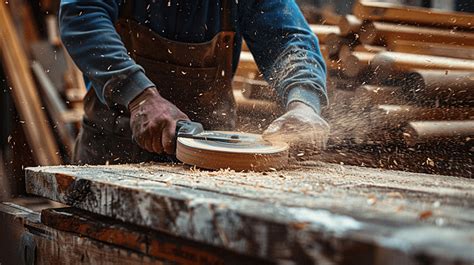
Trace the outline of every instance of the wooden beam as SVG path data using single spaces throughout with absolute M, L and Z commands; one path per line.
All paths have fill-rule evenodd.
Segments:
M 41 212 L 41 218 L 42 224 L 57 230 L 71 233 L 94 240 L 105 243 L 111 246 L 116 246 L 136 252 L 163 261 L 167 264 L 201 265 L 216 264 L 214 265 L 235 264 L 273 264 L 264 260 L 254 259 L 232 253 L 223 249 L 219 249 L 174 237 L 161 233 L 126 224 L 109 218 L 79 210 L 74 208 L 58 208 L 54 209 L 46 209 Z
M 443 44 L 456 45 L 474 46 L 474 33 L 444 29 L 438 29 L 415 26 L 411 26 L 389 23 L 368 21 L 362 25 L 363 30 L 360 31 L 360 40 L 363 44 L 378 45 L 387 45 L 393 43 L 395 43 L 400 40 L 411 41 L 430 42 Z
M 384 21 L 402 23 L 407 23 L 417 25 L 425 25 L 434 27 L 463 28 L 470 30 L 474 30 L 474 25 L 472 21 L 472 14 L 461 12 L 451 12 L 434 9 L 422 8 L 417 7 L 396 5 L 387 3 L 372 3 L 358 0 L 353 9 L 353 14 L 360 19 L 364 20 L 379 21 Z
M 427 69 L 451 71 L 452 70 L 460 70 L 471 71 L 474 67 L 474 61 L 470 60 L 451 58 L 434 56 L 410 54 L 393 52 L 380 52 L 371 61 L 371 67 L 376 77 L 379 81 L 383 81 L 400 73 L 407 72 L 417 69 Z
M 32 68 L 33 72 L 36 76 L 42 90 L 45 102 L 47 109 L 50 114 L 53 121 L 60 137 L 61 141 L 64 146 L 67 153 L 71 157 L 74 144 L 74 136 L 71 125 L 63 118 L 65 118 L 64 114 L 69 111 L 68 110 L 66 105 L 60 96 L 57 90 L 54 86 L 51 81 L 46 74 L 42 66 L 37 62 L 32 62 Z
M 435 102 L 449 104 L 451 105 L 458 104 L 474 106 L 474 72 L 472 71 L 426 70 L 416 70 L 409 73 L 404 77 L 402 82 L 405 82 L 405 91 L 409 91 L 408 97 L 421 103 Z
M 310 27 L 312 31 L 316 34 L 321 44 L 324 44 L 326 41 L 328 35 L 331 34 L 339 34 L 340 32 L 339 27 L 331 25 L 324 25 L 314 24 L 310 24 Z
M 0 253 L 0 261 L 3 264 L 98 264 L 102 265 L 123 264 L 160 264 L 159 260 L 145 256 L 132 250 L 102 243 L 92 239 L 75 234 L 59 231 L 48 227 L 40 223 L 40 214 L 23 207 L 9 203 L 0 203 L 0 230 L 3 234 L 0 238 L 0 245 L 3 249 Z
M 408 126 L 406 127 L 403 135 L 407 144 L 411 146 L 418 144 L 426 143 L 433 142 L 431 143 L 442 142 L 451 142 L 461 144 L 472 144 L 472 139 L 474 139 L 474 120 L 463 120 L 461 121 L 424 121 L 410 122 Z
M 371 264 L 385 264 L 388 259 L 407 264 L 414 263 L 422 256 L 442 264 L 470 264 L 474 260 L 472 236 L 474 189 L 474 180 L 441 176 L 384 171 L 326 164 L 319 164 L 313 167 L 302 167 L 286 171 L 260 173 L 209 172 L 190 170 L 178 165 L 135 165 L 80 167 L 56 167 L 28 168 L 26 179 L 28 192 L 61 201 L 77 208 L 185 238 L 225 248 L 238 253 L 272 260 L 317 263 L 323 260 L 334 262 L 342 257 L 364 260 L 378 256 L 380 261 Z M 439 227 L 433 225 L 438 218 L 443 218 L 445 226 Z M 285 251 L 281 252 L 280 242 L 285 242 Z M 436 209 L 431 206 L 433 201 L 438 201 Z M 377 189 L 376 197 L 369 197 Z M 398 244 L 384 244 L 390 241 Z M 322 247 L 315 249 L 314 244 Z
M 12 24 L 11 18 L 6 4 L 3 0 L 0 4 L 0 42 L 0 46 L 3 63 L 12 87 L 12 94 L 16 107 L 19 112 L 21 118 L 24 122 L 25 133 L 29 144 L 33 152 L 33 156 L 39 165 L 56 165 L 61 163 L 58 147 L 44 111 L 32 77 L 28 60 Z
M 473 48 L 468 46 L 462 45 L 452 45 L 445 43 L 431 43 L 429 42 L 415 41 L 397 40 L 396 42 L 392 42 L 388 43 L 388 50 L 395 52 L 416 54 L 436 56 L 457 58 L 474 60 L 474 55 Z

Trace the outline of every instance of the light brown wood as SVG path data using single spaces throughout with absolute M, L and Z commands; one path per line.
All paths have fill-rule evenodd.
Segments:
M 360 41 L 365 44 L 376 45 L 387 45 L 391 43 L 395 43 L 400 40 L 411 41 L 442 43 L 453 45 L 459 45 L 474 46 L 474 33 L 444 29 L 438 29 L 416 26 L 411 26 L 382 22 L 374 22 L 370 21 L 363 24 L 360 34 Z
M 347 36 L 351 34 L 358 33 L 362 25 L 363 21 L 353 15 L 349 14 L 341 18 L 339 22 L 340 34 L 342 36 Z
M 340 32 L 339 28 L 338 26 L 328 25 L 310 24 L 310 27 L 312 31 L 316 34 L 321 44 L 324 44 L 326 41 L 328 35 L 331 34 L 339 34 Z
M 461 45 L 452 45 L 444 43 L 434 43 L 418 41 L 412 41 L 398 40 L 387 44 L 389 49 L 387 50 L 396 52 L 418 54 L 436 56 L 448 57 L 474 60 L 474 48 L 469 46 Z
M 454 108 L 450 107 L 423 107 L 411 105 L 372 105 L 361 105 L 360 116 L 365 118 L 357 125 L 364 127 L 360 133 L 357 129 L 355 132 L 357 142 L 366 144 L 366 143 L 386 145 L 389 144 L 402 144 L 404 139 L 402 132 L 403 128 L 407 127 L 409 122 L 416 121 L 436 121 L 440 120 L 449 121 L 468 119 L 474 118 L 474 109 L 465 107 L 458 107 Z M 354 102 L 358 102 L 354 98 Z
M 35 87 L 28 60 L 12 24 L 11 17 L 5 2 L 1 0 L 0 5 L 0 46 L 3 63 L 12 87 L 12 94 L 16 107 L 19 112 L 21 118 L 24 122 L 24 127 L 28 142 L 33 152 L 33 156 L 36 162 L 40 165 L 56 165 L 61 163 L 58 147 L 44 111 L 42 108 L 42 104 Z
M 474 28 L 474 24 L 472 14 L 461 12 L 452 12 L 435 9 L 422 8 L 411 6 L 404 6 L 385 3 L 377 3 L 361 1 L 357 1 L 353 10 L 353 14 L 357 17 L 363 20 L 399 22 L 420 25 L 425 25 L 437 27 L 446 27 L 450 28 L 459 27 L 472 30 Z
M 340 48 L 339 55 L 339 59 L 343 60 L 347 57 L 351 55 L 353 51 L 356 52 L 364 52 L 373 53 L 375 54 L 381 52 L 386 51 L 385 47 L 369 45 L 360 44 L 353 47 L 347 46 L 349 45 L 344 45 Z
M 366 52 L 352 52 L 351 55 L 347 56 L 346 57 L 342 59 L 342 69 L 344 74 L 349 77 L 356 77 L 368 70 L 370 65 L 375 56 L 375 54 L 374 53 Z
M 389 52 L 380 52 L 371 61 L 371 67 L 375 73 L 375 77 L 379 80 L 384 80 L 391 76 L 395 75 L 401 72 L 408 72 L 414 69 L 460 70 L 471 71 L 474 69 L 474 61 L 470 60 L 433 56 L 409 54 L 405 53 Z
M 441 108 L 431 107 L 422 107 L 410 105 L 388 105 L 378 105 L 372 110 L 370 115 L 374 124 L 379 123 L 393 128 L 395 127 L 404 126 L 411 121 L 425 121 L 448 120 L 463 120 L 474 119 L 474 109 L 466 107 L 445 107 Z
M 424 121 L 410 122 L 408 127 L 405 129 L 404 136 L 405 140 L 408 145 L 414 145 L 424 143 L 441 141 L 448 142 L 452 139 L 454 144 L 457 140 L 466 143 L 471 142 L 474 137 L 474 120 L 463 120 L 461 121 Z
M 176 157 L 184 163 L 206 169 L 230 169 L 238 171 L 244 171 L 248 170 L 257 171 L 266 171 L 272 169 L 279 169 L 285 167 L 288 163 L 288 145 L 281 142 L 269 142 L 263 141 L 261 135 L 235 132 L 225 132 L 229 135 L 233 135 L 243 139 L 250 139 L 253 143 L 238 143 L 236 144 L 192 139 L 178 137 L 177 142 Z
M 405 90 L 411 92 L 407 94 L 413 99 L 419 102 L 425 103 L 429 101 L 434 101 L 443 102 L 451 104 L 466 104 L 474 106 L 474 68 L 470 71 L 433 70 L 417 70 L 409 73 L 404 79 L 406 82 Z
M 32 62 L 32 70 L 35 75 L 39 85 L 42 90 L 42 93 L 46 107 L 56 128 L 59 135 L 61 141 L 69 157 L 72 155 L 72 151 L 74 143 L 74 136 L 71 124 L 68 124 L 64 118 L 63 114 L 68 111 L 67 107 L 63 100 L 49 78 L 46 74 L 44 68 L 37 62 Z

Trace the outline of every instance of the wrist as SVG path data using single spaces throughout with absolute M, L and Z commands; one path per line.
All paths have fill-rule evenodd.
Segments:
M 143 104 L 149 99 L 153 97 L 160 96 L 158 90 L 157 91 L 156 87 L 149 87 L 144 90 L 133 99 L 130 102 L 128 106 L 129 111 L 133 111 L 134 110 L 138 107 Z

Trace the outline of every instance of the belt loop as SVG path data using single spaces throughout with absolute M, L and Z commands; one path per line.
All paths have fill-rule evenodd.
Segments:
M 119 12 L 119 18 L 125 18 L 123 19 L 133 18 L 134 4 L 134 0 L 123 0 L 122 5 Z
M 234 26 L 233 28 L 232 8 L 232 0 L 221 0 L 220 3 L 221 28 L 221 31 L 235 31 Z

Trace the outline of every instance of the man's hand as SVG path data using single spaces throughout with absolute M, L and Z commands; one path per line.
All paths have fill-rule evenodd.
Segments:
M 189 120 L 186 114 L 182 112 L 173 104 L 160 96 L 155 87 L 147 89 L 134 99 L 129 105 L 131 116 L 130 122 L 134 140 L 136 141 L 138 145 L 149 152 L 174 154 L 176 122 L 180 120 Z
M 291 102 L 286 113 L 271 123 L 270 125 L 263 134 L 264 139 L 271 141 L 281 141 L 286 142 L 292 145 L 311 145 L 319 149 L 325 149 L 326 144 L 329 133 L 329 124 L 309 106 L 300 102 Z

